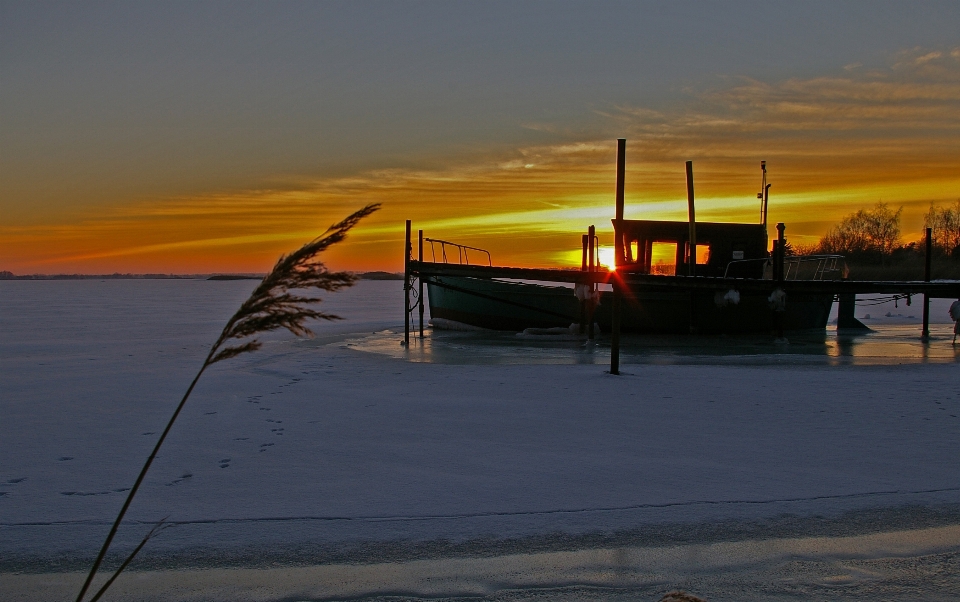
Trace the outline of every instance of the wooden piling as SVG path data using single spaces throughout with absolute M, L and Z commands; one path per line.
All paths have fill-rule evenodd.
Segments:
M 785 255 L 786 251 L 785 244 L 786 243 L 784 235 L 785 228 L 785 224 L 781 222 L 776 225 L 778 233 L 777 246 L 777 254 L 775 259 L 777 266 L 777 279 L 779 282 L 783 282 L 785 278 Z
M 624 190 L 625 168 L 625 151 L 626 139 L 618 139 L 617 173 L 616 190 L 616 213 L 614 251 L 615 270 L 619 269 L 622 263 L 624 242 L 620 224 L 624 217 Z M 621 314 L 622 294 L 622 284 L 620 276 L 617 272 L 613 280 L 612 326 L 611 339 L 611 363 L 610 374 L 619 375 Z
M 588 229 L 588 271 L 592 273 L 596 271 L 598 260 L 596 244 L 596 231 L 594 225 L 590 225 Z M 587 315 L 587 332 L 588 340 L 593 340 L 595 336 L 593 309 L 593 302 L 591 298 L 587 303 L 588 308 Z M 590 283 L 590 291 L 592 294 L 594 285 Z
M 586 273 L 588 265 L 588 255 L 589 235 L 585 234 L 581 236 L 582 248 L 582 255 L 581 272 Z M 586 304 L 586 300 L 580 300 L 579 304 L 580 312 L 579 334 L 583 336 L 586 332 L 587 313 Z
M 855 317 L 856 293 L 840 293 L 838 296 L 838 310 L 837 327 L 838 331 L 870 331 L 870 329 Z
M 419 330 L 420 338 L 423 339 L 424 333 L 424 287 L 423 276 L 418 274 L 419 294 L 418 298 L 419 314 Z M 423 253 L 423 231 L 421 228 L 418 238 L 419 246 L 418 259 L 421 264 L 424 260 Z
M 782 285 L 785 279 L 785 239 L 784 234 L 785 228 L 785 224 L 781 222 L 776 225 L 778 236 L 775 247 L 775 272 L 777 282 Z M 785 311 L 780 310 L 775 313 L 776 317 L 777 335 L 778 339 L 782 341 L 784 338 L 784 317 Z
M 924 282 L 930 282 L 931 278 L 932 246 L 932 228 L 927 227 L 925 235 L 925 263 Z M 925 292 L 923 295 L 923 318 L 921 340 L 926 341 L 930 340 L 929 325 L 929 295 Z
M 689 236 L 688 263 L 688 276 L 696 276 L 696 227 L 695 210 L 694 187 L 692 161 L 686 161 L 686 179 L 688 206 Z
M 410 322 L 410 262 L 412 250 L 411 241 L 411 220 L 406 220 L 405 228 L 404 265 L 404 313 L 405 323 L 404 340 L 403 344 L 409 346 Z

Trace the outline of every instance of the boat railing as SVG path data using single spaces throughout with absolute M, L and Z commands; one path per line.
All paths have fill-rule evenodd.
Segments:
M 784 280 L 814 280 L 818 281 L 838 279 L 843 277 L 845 270 L 845 258 L 841 255 L 795 255 L 784 257 Z M 772 258 L 757 258 L 759 259 L 735 260 L 728 263 L 723 277 L 728 277 L 731 266 L 763 262 L 763 276 L 766 280 L 772 278 L 773 272 L 773 263 Z
M 474 251 L 485 254 L 488 262 L 488 266 L 492 266 L 492 261 L 490 253 L 484 249 L 460 244 L 438 239 L 424 238 L 423 240 L 430 244 L 433 262 L 438 264 L 435 244 L 440 247 L 441 263 L 453 263 L 448 256 L 447 249 L 448 246 L 457 250 L 457 259 L 459 265 L 470 265 L 469 255 L 469 251 Z

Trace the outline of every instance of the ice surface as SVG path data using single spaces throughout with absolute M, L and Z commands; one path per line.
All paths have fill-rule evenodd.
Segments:
M 601 338 L 594 346 L 455 332 L 402 348 L 402 283 L 366 281 L 328 298 L 322 307 L 347 319 L 316 324 L 317 339 L 296 341 L 273 335 L 263 351 L 217 365 L 204 376 L 135 500 L 116 545 L 127 550 L 161 517 L 176 523 L 145 548 L 137 577 L 162 584 L 172 568 L 194 567 L 205 584 L 213 568 L 392 562 L 416 572 L 418 559 L 497 558 L 516 569 L 510 579 L 494 571 L 480 590 L 437 587 L 399 575 L 392 591 L 382 569 L 369 588 L 306 588 L 303 599 L 400 591 L 420 595 L 491 593 L 512 587 L 625 583 L 643 589 L 688 575 L 676 561 L 653 577 L 622 581 L 584 578 L 581 570 L 530 580 L 524 564 L 505 555 L 624 549 L 629 561 L 597 554 L 596 570 L 640 571 L 655 547 L 811 537 L 864 537 L 872 533 L 907 529 L 900 557 L 955 553 L 960 547 L 951 530 L 934 542 L 910 529 L 949 529 L 960 522 L 960 371 L 941 318 L 930 346 L 917 343 L 917 325 L 878 325 L 878 333 L 841 342 L 832 331 L 812 344 L 817 353 L 787 353 L 763 339 L 634 339 L 621 378 L 604 373 L 608 354 Z M 221 327 L 254 282 L 138 281 L 16 281 L 0 283 L 0 584 L 40 600 L 35 581 L 53 570 L 80 570 L 97 549 L 148 451 Z M 884 559 L 891 551 L 847 541 L 843 558 Z M 719 548 L 687 548 L 690 555 L 714 559 L 728 553 Z M 948 560 L 939 582 L 956 588 L 957 567 Z M 768 578 L 792 553 L 765 557 Z M 293 585 L 256 599 L 285 599 L 299 594 Z M 234 599 L 201 587 L 200 599 Z M 79 573 L 62 573 L 54 582 L 75 583 Z M 804 557 L 827 563 L 808 547 Z M 850 349 L 891 349 L 858 355 Z

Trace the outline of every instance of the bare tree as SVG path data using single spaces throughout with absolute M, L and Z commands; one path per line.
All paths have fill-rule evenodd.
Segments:
M 884 203 L 880 202 L 871 210 L 860 210 L 843 218 L 839 224 L 828 231 L 820 241 L 818 251 L 824 253 L 832 253 L 850 255 L 873 255 L 882 261 L 900 246 L 901 234 L 900 220 L 903 208 L 893 211 Z
M 931 228 L 933 246 L 947 254 L 960 254 L 960 198 L 952 206 L 942 207 L 931 204 L 930 210 L 924 215 L 925 228 Z

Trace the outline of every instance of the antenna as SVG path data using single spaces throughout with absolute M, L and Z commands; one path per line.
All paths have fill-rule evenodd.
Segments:
M 761 187 L 761 192 L 757 193 L 757 198 L 761 200 L 761 222 L 765 227 L 767 224 L 768 200 L 769 196 L 769 189 L 771 185 L 767 183 L 766 161 L 761 161 L 762 178 Z

